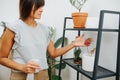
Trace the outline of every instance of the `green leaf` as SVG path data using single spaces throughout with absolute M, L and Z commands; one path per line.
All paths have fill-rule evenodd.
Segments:
M 55 65 L 54 64 L 55 69 L 59 69 L 60 68 L 60 63 Z M 61 69 L 65 69 L 66 65 L 65 63 L 62 63 L 61 66 L 62 64 Z
M 55 43 L 54 45 L 56 48 L 60 46 L 62 44 L 63 38 L 64 37 L 60 37 Z M 66 38 L 64 38 L 64 44 L 67 44 L 68 43 L 68 39 Z
M 55 47 L 57 48 L 62 42 L 63 38 L 61 36 L 54 44 Z
M 60 77 L 56 75 L 52 75 L 52 80 L 58 80 L 59 78 Z M 62 80 L 61 76 L 60 79 L 61 80 Z
M 80 10 L 81 10 L 81 9 L 86 2 L 88 0 L 70 0 L 70 2 L 72 5 L 73 6 L 77 9 Z
M 68 38 L 64 38 L 64 46 L 68 44 Z
M 48 74 L 50 79 L 52 77 L 49 75 L 53 74 L 51 72 L 51 70 L 52 69 L 48 68 Z
M 2 23 L 2 27 L 3 25 L 5 28 L 6 24 L 3 20 L 1 23 Z
M 50 38 L 53 39 L 55 37 L 56 31 L 53 27 L 48 27 L 49 31 Z
M 84 4 L 86 1 L 88 0 L 84 0 Z
M 79 47 L 77 50 L 76 48 L 74 54 L 75 58 L 79 57 L 80 53 L 81 53 L 81 49 Z

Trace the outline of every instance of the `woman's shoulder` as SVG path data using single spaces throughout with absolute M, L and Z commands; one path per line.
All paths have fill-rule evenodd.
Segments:
M 48 28 L 48 26 L 42 23 L 38 22 L 37 23 L 39 27 L 43 27 Z
M 19 20 L 15 20 L 11 22 L 5 22 L 4 21 L 5 25 L 4 27 L 10 29 L 10 30 L 15 32 L 19 30 L 18 24 L 19 26 Z
M 19 24 L 20 24 L 20 20 L 15 20 L 11 22 L 5 22 L 6 26 L 9 26 L 14 27 Z
M 11 23 L 14 27 L 20 26 L 22 24 L 20 19 L 16 20 Z
M 50 28 L 46 25 L 39 22 L 37 23 L 39 28 L 43 28 L 41 29 L 48 31 L 49 29 Z

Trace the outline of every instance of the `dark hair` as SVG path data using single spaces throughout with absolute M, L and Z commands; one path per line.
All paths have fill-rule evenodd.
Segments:
M 40 7 L 44 6 L 45 2 L 44 0 L 20 0 L 19 6 L 20 18 L 20 19 L 24 20 L 28 18 L 31 12 L 33 6 L 34 4 L 34 11 L 38 9 Z

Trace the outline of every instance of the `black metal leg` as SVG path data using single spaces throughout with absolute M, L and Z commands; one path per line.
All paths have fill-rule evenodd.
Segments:
M 79 72 L 77 70 L 77 80 L 79 80 Z
M 62 57 L 61 55 L 60 62 L 59 72 L 58 76 L 59 76 L 58 80 L 60 80 L 61 73 L 62 61 Z
M 116 76 L 116 80 L 120 80 L 119 76 Z
M 116 80 L 120 80 L 119 78 L 120 74 L 120 13 L 119 15 L 119 27 L 118 40 L 118 47 L 117 51 L 118 49 L 117 54 L 117 58 L 116 71 Z

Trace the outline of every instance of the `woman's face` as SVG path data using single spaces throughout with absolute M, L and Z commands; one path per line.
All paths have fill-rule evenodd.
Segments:
M 40 19 L 41 17 L 41 15 L 43 11 L 43 7 L 39 7 L 34 13 L 34 6 L 31 12 L 31 17 L 33 17 L 35 19 Z

